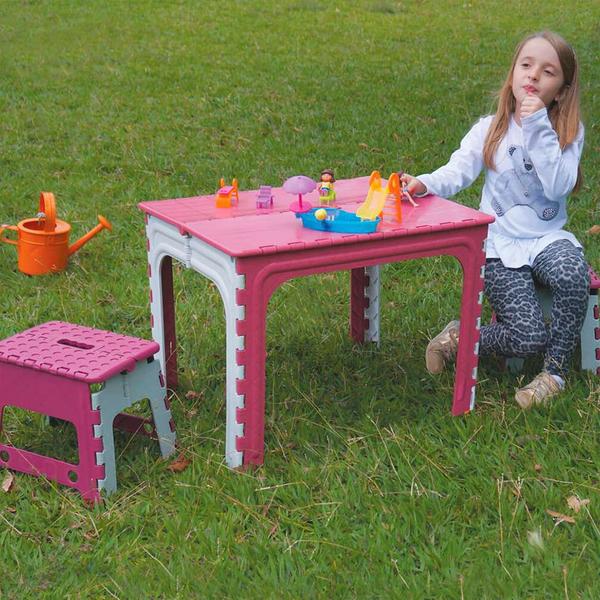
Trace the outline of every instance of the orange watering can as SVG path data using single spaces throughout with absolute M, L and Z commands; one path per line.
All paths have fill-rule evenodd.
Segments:
M 37 217 L 23 220 L 16 226 L 0 225 L 0 241 L 17 246 L 18 267 L 21 272 L 30 275 L 40 275 L 45 273 L 62 271 L 66 268 L 69 256 L 75 252 L 89 240 L 103 229 L 113 230 L 110 222 L 102 216 L 98 215 L 99 224 L 69 247 L 69 235 L 71 228 L 70 224 L 57 218 L 55 198 L 53 194 L 48 192 L 42 192 L 39 201 L 39 213 Z M 4 230 L 17 231 L 17 240 L 9 239 L 3 235 Z

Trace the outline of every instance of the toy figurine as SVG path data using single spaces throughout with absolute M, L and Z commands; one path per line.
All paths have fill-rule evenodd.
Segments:
M 418 204 L 416 203 L 407 189 L 407 186 L 401 179 L 404 174 L 403 170 L 398 172 L 398 178 L 399 176 L 401 183 L 402 181 L 402 199 L 406 199 L 407 200 L 411 203 L 413 207 L 418 207 Z
M 335 177 L 333 171 L 329 169 L 326 169 L 321 172 L 320 182 L 316 185 L 319 193 L 319 199 L 322 204 L 333 204 L 336 198 L 336 194 L 334 188 Z

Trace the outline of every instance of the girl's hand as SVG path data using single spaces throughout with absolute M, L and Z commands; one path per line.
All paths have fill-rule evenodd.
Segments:
M 418 179 L 408 174 L 404 173 L 400 176 L 400 180 L 404 188 L 405 185 L 407 193 L 412 195 L 416 195 L 425 194 L 427 190 L 426 186 Z
M 521 119 L 530 115 L 545 107 L 544 103 L 539 97 L 532 94 L 529 94 L 522 100 L 520 110 L 520 115 Z

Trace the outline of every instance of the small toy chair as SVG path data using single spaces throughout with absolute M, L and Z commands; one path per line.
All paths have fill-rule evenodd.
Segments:
M 159 348 L 157 343 L 92 328 L 55 321 L 34 327 L 0 342 L 0 433 L 2 429 L 2 417 L 5 406 L 17 407 L 73 423 L 77 433 L 79 464 L 71 464 L 6 444 L 0 444 L 0 466 L 37 476 L 42 476 L 78 490 L 85 500 L 99 503 L 101 491 L 108 495 L 117 489 L 113 425 L 124 430 L 157 438 L 163 457 L 173 453 L 175 448 L 175 429 L 168 403 L 165 386 L 159 363 L 152 358 Z M 146 397 L 150 404 L 154 421 L 119 412 Z M 91 392 L 91 384 L 101 384 L 99 391 Z
M 590 266 L 590 289 L 587 312 L 582 327 L 580 337 L 581 363 L 581 369 L 589 371 L 600 376 L 600 311 L 598 297 L 598 291 L 600 287 L 600 279 Z M 537 286 L 536 290 L 546 317 L 550 316 L 552 302 L 551 292 L 546 288 Z M 515 357 L 506 358 L 506 365 L 509 370 L 515 372 L 520 371 L 525 359 Z
M 256 200 L 256 208 L 272 208 L 274 203 L 272 192 L 272 187 L 267 185 L 261 185 L 258 192 Z
M 239 195 L 237 179 L 233 179 L 231 185 L 227 186 L 224 179 L 222 177 L 219 182 L 220 187 L 216 195 L 216 208 L 229 208 L 234 204 L 239 204 Z

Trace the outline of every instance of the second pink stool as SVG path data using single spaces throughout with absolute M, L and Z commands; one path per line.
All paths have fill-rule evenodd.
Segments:
M 0 466 L 49 479 L 78 490 L 85 500 L 99 502 L 101 492 L 108 494 L 117 489 L 113 426 L 158 438 L 162 456 L 170 455 L 175 449 L 175 429 L 171 416 L 160 366 L 153 358 L 159 347 L 155 342 L 63 322 L 53 321 L 34 327 L 0 342 L 0 433 L 4 408 L 12 406 L 71 422 L 77 431 L 79 464 L 68 463 L 7 444 L 0 444 Z M 153 420 L 119 412 L 144 399 L 149 399 Z M 95 392 L 89 387 L 93 384 L 100 384 Z

